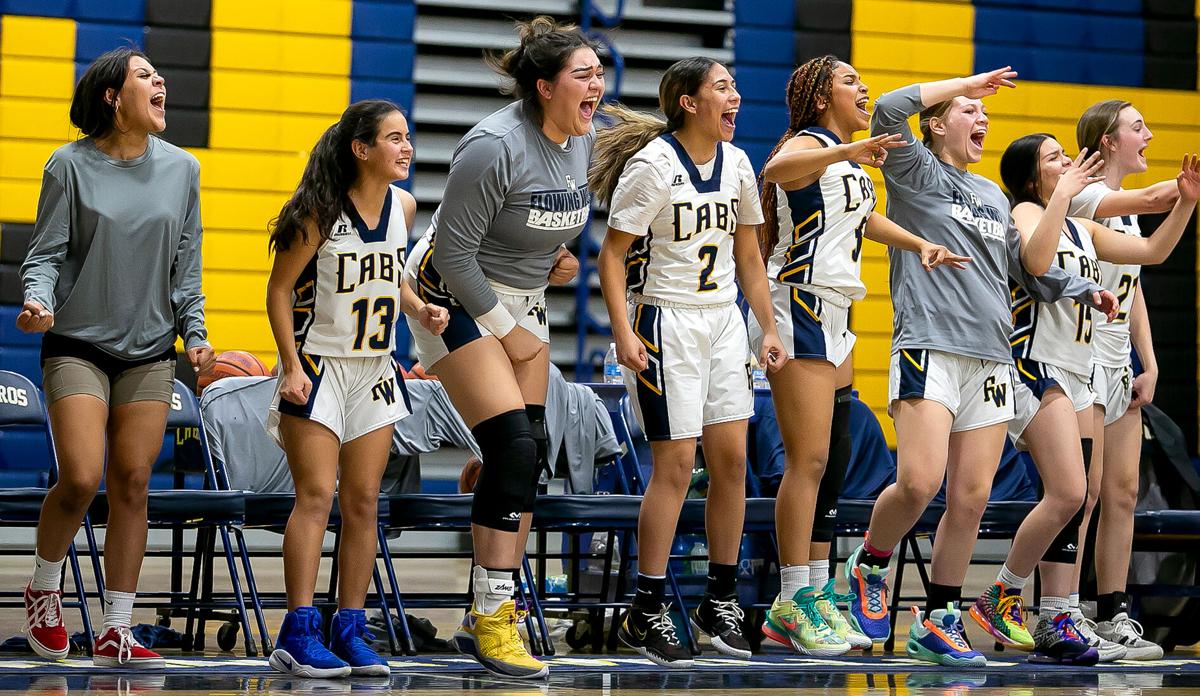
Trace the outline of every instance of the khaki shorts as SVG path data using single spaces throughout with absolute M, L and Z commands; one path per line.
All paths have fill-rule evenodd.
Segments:
M 64 397 L 80 394 L 88 394 L 100 399 L 111 407 L 138 401 L 160 401 L 171 404 L 174 386 L 175 361 L 165 360 L 129 368 L 111 377 L 93 363 L 77 357 L 48 357 L 43 362 L 43 388 L 48 405 Z

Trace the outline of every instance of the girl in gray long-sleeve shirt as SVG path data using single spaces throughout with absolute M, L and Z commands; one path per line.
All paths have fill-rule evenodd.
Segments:
M 43 382 L 57 447 L 59 478 L 45 498 L 39 523 L 34 576 L 25 595 L 30 643 L 39 655 L 57 660 L 68 652 L 59 588 L 63 559 L 104 474 L 110 507 L 105 558 L 104 623 L 93 650 L 97 666 L 162 667 L 162 658 L 138 644 L 128 629 L 146 538 L 147 481 L 161 445 L 173 392 L 176 335 L 184 337 L 190 361 L 198 370 L 209 366 L 213 354 L 207 343 L 200 283 L 200 237 L 198 163 L 191 155 L 153 135 L 165 129 L 165 84 L 143 53 L 120 48 L 101 56 L 86 70 L 73 95 L 70 117 L 86 137 L 55 150 L 45 168 L 33 239 L 22 269 L 25 302 L 16 324 L 25 332 L 45 333 L 42 346 Z
M 475 656 L 488 670 L 511 677 L 541 677 L 549 668 L 529 655 L 509 625 L 515 619 L 513 570 L 519 568 L 540 472 L 546 453 L 545 400 L 549 361 L 548 330 L 543 292 L 548 283 L 565 284 L 574 274 L 575 261 L 560 246 L 584 230 L 591 204 L 587 173 L 594 137 L 591 118 L 604 91 L 603 67 L 587 39 L 574 27 L 558 27 L 549 17 L 520 24 L 521 45 L 492 62 L 511 82 L 511 91 L 520 100 L 485 118 L 462 139 L 454 155 L 444 196 L 427 234 L 411 252 L 405 273 L 423 300 L 449 309 L 449 326 L 437 337 L 410 321 L 416 351 L 427 371 L 438 376 L 478 442 L 484 460 L 471 513 L 476 566 L 472 569 L 473 608 L 454 638 L 461 652 Z M 504 641 L 477 639 L 502 634 Z
M 947 509 L 937 534 L 929 602 L 910 632 L 910 654 L 939 664 L 980 665 L 986 660 L 956 636 L 959 616 L 956 605 L 1004 440 L 1007 422 L 1013 417 L 1007 276 L 1012 274 L 1041 296 L 1091 299 L 1098 286 L 1049 268 L 1058 233 L 1037 235 L 1023 243 L 1011 222 L 1008 201 L 997 185 L 966 170 L 980 160 L 989 121 L 980 99 L 1012 85 L 1015 73 L 1008 68 L 971 77 L 910 86 L 882 96 L 876 101 L 871 134 L 900 133 L 907 145 L 890 151 L 882 169 L 888 193 L 888 217 L 933 243 L 944 245 L 974 259 L 966 269 L 955 273 L 929 275 L 914 254 L 891 254 L 891 284 L 895 322 L 889 386 L 890 409 L 896 422 L 898 455 L 897 482 L 886 489 L 876 502 L 867 540 L 847 561 L 846 574 L 860 600 L 851 606 L 851 619 L 872 639 L 882 641 L 889 635 L 885 582 L 891 550 L 924 512 L 948 470 Z M 908 119 L 920 111 L 923 140 L 918 142 L 908 126 Z M 1044 286 L 1027 277 L 1046 273 Z

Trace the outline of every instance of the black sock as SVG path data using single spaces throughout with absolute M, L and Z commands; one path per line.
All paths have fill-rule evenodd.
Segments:
M 859 565 L 865 565 L 869 567 L 873 566 L 877 566 L 882 569 L 886 569 L 890 562 L 890 556 L 886 557 L 876 555 L 871 553 L 865 547 L 858 556 L 857 560 Z
M 925 617 L 929 618 L 934 610 L 940 609 L 945 610 L 948 604 L 952 604 L 957 609 L 961 598 L 962 586 L 948 586 L 930 582 L 927 600 L 925 607 Z
M 709 561 L 706 593 L 716 599 L 721 600 L 727 600 L 733 598 L 736 594 L 736 581 L 737 565 L 716 563 Z
M 636 591 L 634 599 L 633 606 L 643 613 L 652 613 L 657 614 L 661 610 L 665 593 L 665 577 L 653 578 L 640 573 L 637 577 Z
M 1120 591 L 1116 592 L 1098 595 L 1097 600 L 1097 608 L 1096 621 L 1111 621 L 1116 614 L 1124 612 L 1128 615 L 1129 607 L 1129 594 Z

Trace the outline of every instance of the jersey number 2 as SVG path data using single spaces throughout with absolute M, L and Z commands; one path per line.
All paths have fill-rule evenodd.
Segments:
M 356 334 L 352 348 L 357 351 L 363 349 L 364 339 L 372 350 L 386 350 L 389 346 L 396 316 L 394 297 L 379 297 L 374 300 L 373 306 L 369 311 L 370 300 L 366 298 L 359 299 L 353 303 L 352 308 L 356 325 Z M 375 315 L 379 317 L 379 331 L 368 338 L 367 332 L 368 315 Z
M 719 251 L 718 246 L 712 245 L 705 245 L 700 248 L 698 252 L 698 258 L 705 263 L 699 274 L 699 278 L 698 291 L 702 292 L 715 290 L 719 288 L 716 283 L 711 282 L 710 278 L 714 270 L 716 259 Z

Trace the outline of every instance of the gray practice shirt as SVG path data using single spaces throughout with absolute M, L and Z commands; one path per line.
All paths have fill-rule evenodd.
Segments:
M 91 343 L 118 358 L 131 360 L 155 356 L 170 348 L 178 334 L 189 349 L 207 343 L 201 282 L 201 234 L 198 161 L 185 151 L 151 135 L 145 154 L 132 160 L 114 160 L 97 149 L 90 137 L 57 148 L 45 166 L 33 238 L 21 269 L 25 300 L 38 302 L 54 313 L 54 333 Z
M 564 146 L 549 141 L 522 102 L 518 101 L 484 118 L 462 138 L 454 154 L 443 198 L 431 221 L 433 248 L 432 263 L 449 292 L 474 317 L 481 320 L 492 333 L 502 336 L 514 325 L 510 318 L 497 320 L 485 316 L 499 303 L 488 279 L 516 289 L 534 291 L 545 287 L 560 245 L 575 238 L 588 222 L 591 198 L 586 177 L 595 138 L 594 130 L 583 136 L 571 136 Z
M 964 270 L 940 269 L 932 273 L 924 269 L 916 253 L 890 253 L 890 284 L 894 309 L 893 350 L 906 348 L 934 350 L 1010 364 L 1009 334 L 1012 326 L 1008 279 L 1010 275 L 1041 302 L 1067 297 L 1092 305 L 1092 293 L 1101 287 L 1054 266 L 1045 275 L 1034 278 L 1020 264 L 1020 234 L 1011 221 L 1009 201 L 999 187 L 988 179 L 957 168 L 937 158 L 912 132 L 907 119 L 922 109 L 919 85 L 913 85 L 879 96 L 872 119 L 872 136 L 899 132 L 907 145 L 890 151 L 882 169 L 887 191 L 887 216 L 896 223 L 927 240 L 973 259 Z

